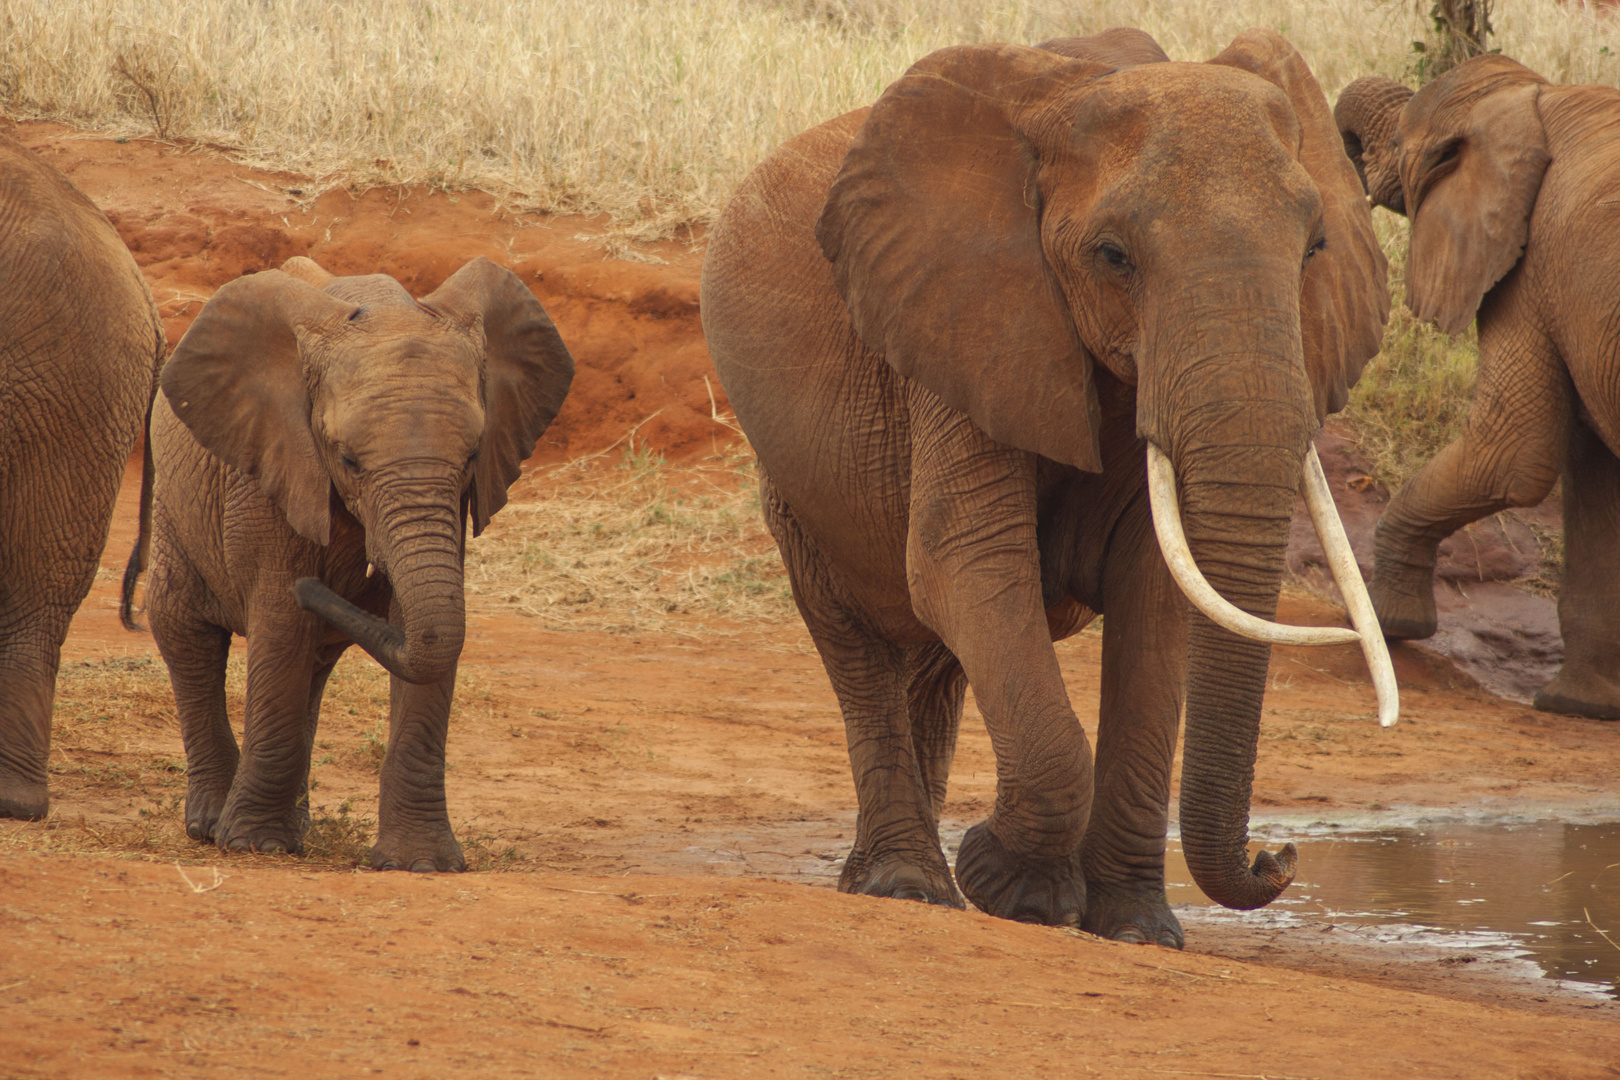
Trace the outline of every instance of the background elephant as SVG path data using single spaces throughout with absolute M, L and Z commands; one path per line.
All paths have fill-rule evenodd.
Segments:
M 0 342 L 0 817 L 41 818 L 48 812 L 47 765 L 56 674 L 69 622 L 93 583 L 125 464 L 140 431 L 165 347 L 161 324 L 141 273 L 107 218 L 63 177 L 9 136 L 0 135 Z
M 372 865 L 380 869 L 461 870 L 465 863 L 447 817 L 443 781 L 448 717 L 464 630 L 463 556 L 466 523 L 481 533 L 566 396 L 574 364 L 542 306 L 514 274 L 480 257 L 419 302 L 387 275 L 336 278 L 302 257 L 226 285 L 209 301 L 164 367 L 152 422 L 155 474 L 148 611 L 175 692 L 188 763 L 187 832 L 227 849 L 296 852 L 309 822 L 304 797 L 324 684 L 343 650 L 356 642 L 392 673 L 390 726 Z M 225 707 L 226 660 L 233 631 L 248 638 L 246 715 L 240 755 Z
M 1388 307 L 1384 261 L 1323 94 L 1300 56 L 1276 34 L 1251 30 L 1209 64 L 1172 64 L 1145 33 L 1113 30 L 1090 40 L 944 49 L 920 61 L 874 105 L 808 131 L 783 146 L 743 184 L 711 234 L 702 283 L 703 318 L 713 358 L 761 465 L 763 506 L 792 578 L 795 597 L 842 703 L 859 805 L 857 834 L 840 889 L 961 905 L 936 830 L 968 680 L 988 726 L 999 769 L 996 807 L 961 842 L 955 875 L 968 899 L 992 914 L 1179 946 L 1183 933 L 1165 901 L 1163 870 L 1171 764 L 1185 687 L 1187 742 L 1179 824 L 1188 862 L 1201 888 L 1228 907 L 1260 907 L 1292 880 L 1293 849 L 1247 860 L 1247 814 L 1269 650 L 1187 610 L 1156 542 L 1144 471 L 1145 443 L 1159 447 L 1179 472 L 1190 551 L 1221 595 L 1260 617 L 1275 612 L 1290 511 L 1311 436 L 1377 350 Z M 1106 611 L 1097 765 L 1065 693 L 1052 643 Z
M 1407 304 L 1448 333 L 1460 333 L 1477 314 L 1481 362 L 1464 431 L 1400 489 L 1377 525 L 1372 595 L 1388 636 L 1423 639 L 1438 629 L 1432 579 L 1438 544 L 1456 529 L 1500 510 L 1537 504 L 1563 475 L 1565 566 L 1558 607 L 1566 654 L 1561 672 L 1535 698 L 1536 708 L 1620 720 L 1620 368 L 1620 91 L 1603 86 L 1555 86 L 1508 57 L 1486 56 L 1466 62 L 1416 93 L 1385 78 L 1358 78 L 1340 96 L 1334 115 L 1374 201 L 1411 218 Z

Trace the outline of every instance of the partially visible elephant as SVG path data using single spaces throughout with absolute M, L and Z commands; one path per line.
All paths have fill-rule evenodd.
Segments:
M 791 139 L 743 183 L 709 238 L 701 302 L 707 341 L 733 406 L 759 457 L 764 511 L 843 711 L 860 810 L 840 889 L 961 906 L 961 894 L 990 914 L 1179 947 L 1184 935 L 1164 896 L 1164 865 L 1171 764 L 1184 697 L 1188 729 L 1179 827 L 1190 870 L 1209 897 L 1237 909 L 1268 904 L 1294 877 L 1293 847 L 1247 859 L 1247 816 L 1270 647 L 1227 630 L 1307 643 L 1356 638 L 1344 629 L 1310 631 L 1267 624 L 1278 600 L 1290 514 L 1313 434 L 1377 350 L 1388 309 L 1384 264 L 1367 207 L 1321 91 L 1302 58 L 1277 34 L 1250 30 L 1208 64 L 1172 63 L 1146 33 L 1122 30 L 1030 48 L 1000 45 L 948 48 L 920 60 L 875 103 Z M 968 681 L 998 759 L 995 808 L 962 839 L 952 880 L 937 829 Z M 1052 643 L 1105 612 L 1097 764 L 1067 696 Z
M 47 763 L 56 675 L 69 623 L 93 583 L 125 465 L 141 429 L 165 349 L 163 330 L 144 279 L 126 247 L 104 215 L 62 175 L 9 136 L 0 135 L 0 817 L 39 819 L 48 813 Z
M 461 870 L 466 866 L 447 814 L 443 780 L 448 719 L 464 632 L 463 562 L 466 526 L 480 534 L 565 398 L 574 363 L 542 306 L 513 273 L 479 257 L 419 301 L 388 275 L 336 277 L 299 256 L 276 270 L 245 276 L 219 289 L 165 364 L 151 426 L 155 476 L 147 609 L 175 693 L 188 763 L 186 831 L 225 849 L 296 853 L 308 824 L 307 780 L 324 686 L 342 651 L 356 642 L 392 673 L 390 727 L 372 865 L 378 869 Z M 238 750 L 225 703 L 226 662 L 233 632 L 247 638 L 247 689 L 243 747 Z
M 1424 639 L 1437 631 L 1433 578 L 1437 545 L 1456 529 L 1503 509 L 1536 505 L 1563 478 L 1565 567 L 1558 603 L 1566 656 L 1561 671 L 1534 699 L 1537 709 L 1620 720 L 1620 409 L 1620 90 L 1605 86 L 1556 86 L 1506 56 L 1485 56 L 1466 62 L 1417 92 L 1381 77 L 1357 79 L 1344 90 L 1334 111 L 1346 146 L 1375 202 L 1411 218 L 1407 303 L 1414 313 L 1450 333 L 1462 332 L 1477 317 L 1481 359 L 1464 431 L 1399 490 L 1377 526 L 1372 597 L 1387 636 Z

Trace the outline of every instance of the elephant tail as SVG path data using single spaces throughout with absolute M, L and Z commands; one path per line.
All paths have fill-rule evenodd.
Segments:
M 153 376 L 142 432 L 143 454 L 137 536 L 123 577 L 119 610 L 120 621 L 127 631 L 140 632 L 147 629 L 135 621 L 134 594 L 140 575 L 147 567 L 151 536 L 154 469 L 151 429 L 152 412 L 158 390 L 158 373 L 166 356 L 167 346 L 161 323 L 158 323 Z

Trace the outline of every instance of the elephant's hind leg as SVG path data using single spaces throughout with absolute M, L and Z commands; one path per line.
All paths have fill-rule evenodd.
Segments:
M 924 786 L 929 796 L 936 826 L 943 809 L 951 765 L 954 757 L 965 698 L 966 678 L 960 663 L 943 643 L 932 643 L 911 649 L 908 658 L 908 717 L 914 752 Z
M 820 654 L 842 710 L 859 807 L 854 848 L 846 860 L 838 887 L 843 892 L 900 898 L 958 907 L 963 905 L 939 844 L 934 804 L 911 731 L 909 690 L 915 668 L 907 663 L 907 651 L 873 632 L 856 612 L 827 562 L 801 527 L 762 469 L 761 490 L 765 519 L 782 552 L 799 610 Z M 930 766 L 948 765 L 949 752 L 937 736 L 924 736 Z M 920 695 L 932 706 L 931 694 Z M 954 731 L 948 745 L 954 750 Z
M 0 817 L 38 820 L 45 817 L 49 808 L 47 776 L 51 720 L 61 640 L 72 611 L 54 617 L 52 612 L 27 611 L 15 596 L 0 596 L 0 679 Z
M 1565 564 L 1558 604 L 1565 657 L 1560 673 L 1534 698 L 1537 709 L 1607 720 L 1620 720 L 1620 462 L 1590 427 L 1578 422 L 1574 425 L 1564 477 Z
M 0 817 L 40 819 L 48 812 L 47 766 L 59 655 L 74 614 L 92 586 L 124 460 L 109 454 L 96 473 L 85 469 L 77 456 L 67 453 L 61 439 L 36 432 L 19 440 L 18 456 L 0 471 L 0 658 Z
M 152 633 L 169 672 L 187 760 L 186 828 L 188 836 L 197 841 L 213 841 L 221 814 L 238 769 L 240 754 L 228 714 L 225 686 L 231 631 L 207 622 L 198 611 L 197 598 L 206 592 L 200 578 L 183 563 L 169 561 L 159 546 L 149 581 L 147 611 Z

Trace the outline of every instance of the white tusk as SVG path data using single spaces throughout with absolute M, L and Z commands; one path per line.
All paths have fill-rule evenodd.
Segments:
M 1172 575 L 1190 602 L 1215 623 L 1240 636 L 1274 644 L 1295 645 L 1331 645 L 1352 643 L 1362 638 L 1355 630 L 1335 627 L 1303 627 L 1282 625 L 1262 619 L 1241 610 L 1224 599 L 1204 577 L 1196 565 L 1183 531 L 1177 496 L 1177 484 L 1173 465 L 1165 454 L 1149 442 L 1147 448 L 1147 471 L 1152 518 L 1161 550 Z
M 1399 693 L 1391 659 L 1369 595 L 1338 513 L 1314 445 L 1306 457 L 1303 481 L 1304 497 L 1333 575 L 1345 602 L 1352 624 L 1360 633 L 1362 647 L 1376 692 L 1379 723 L 1386 728 L 1393 726 L 1399 718 Z
M 365 574 L 366 578 L 371 578 L 375 572 L 375 567 L 374 563 L 368 561 Z

